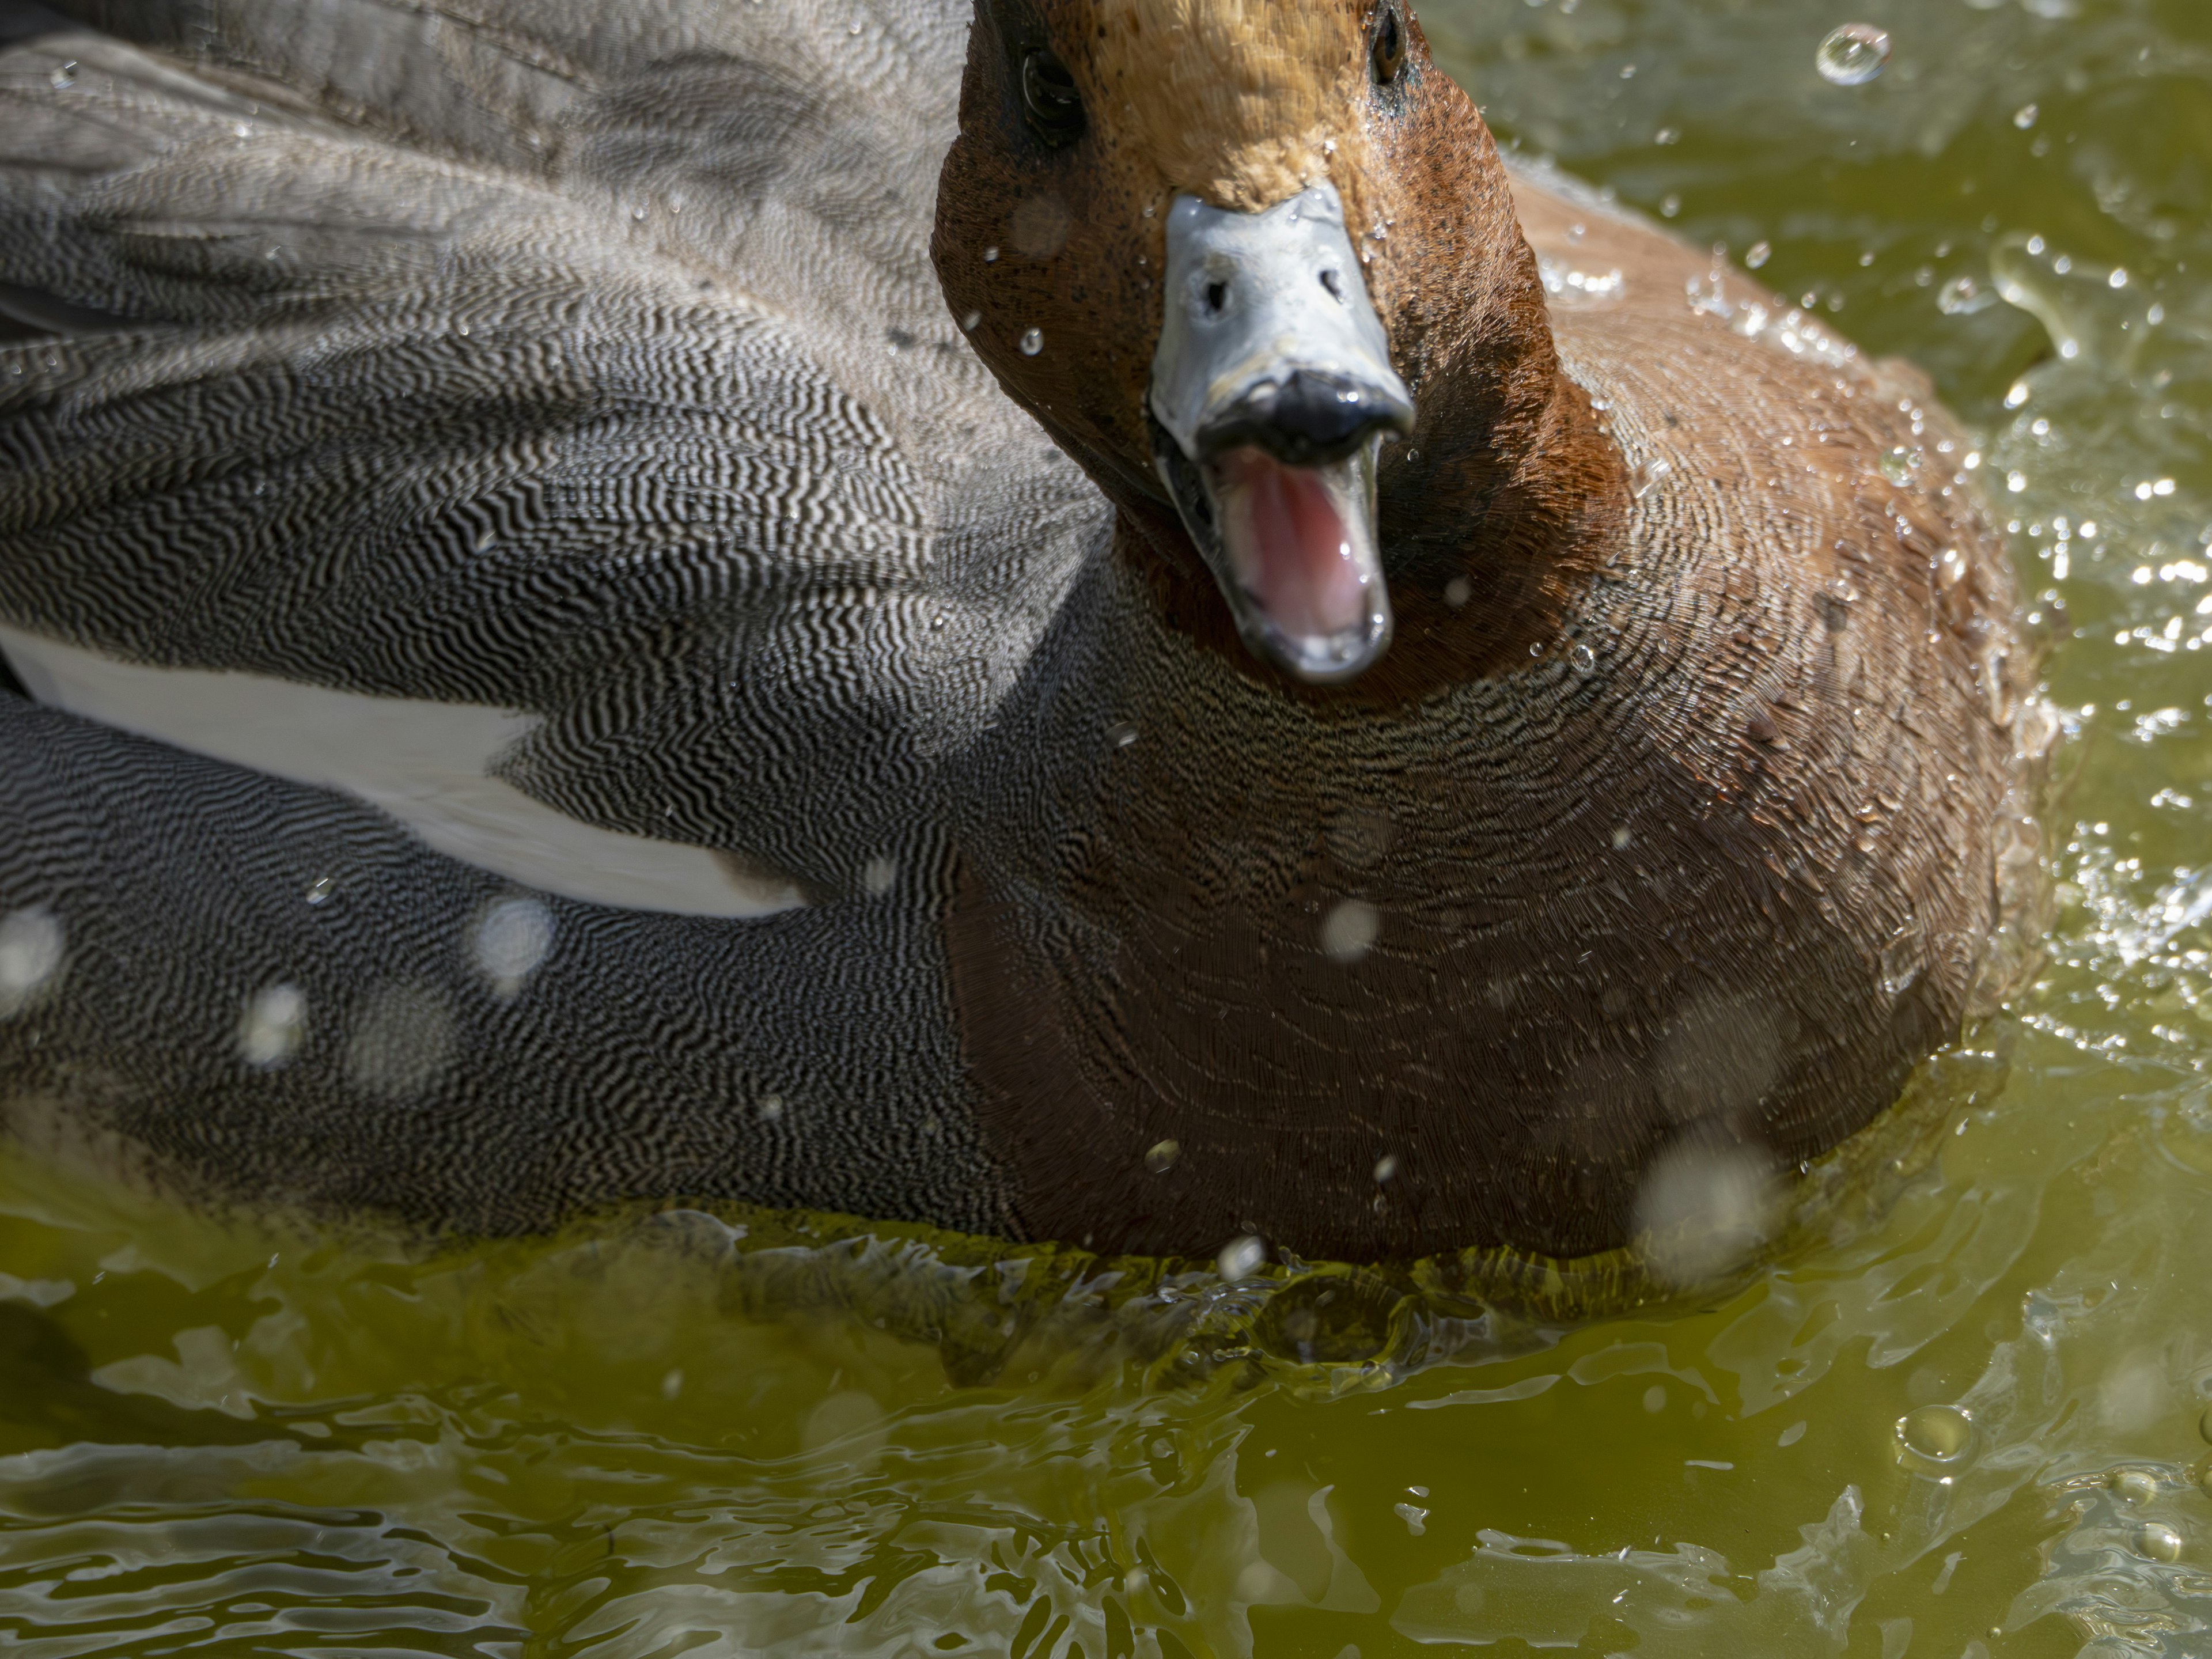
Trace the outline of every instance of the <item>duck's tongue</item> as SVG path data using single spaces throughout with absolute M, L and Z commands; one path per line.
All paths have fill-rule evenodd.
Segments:
M 1387 600 L 1372 532 L 1372 497 L 1362 455 L 1316 466 L 1291 465 L 1254 447 L 1227 450 L 1201 470 L 1218 533 L 1230 599 L 1245 634 L 1270 655 L 1304 676 L 1323 681 L 1364 667 L 1389 628 Z
M 1358 556 L 1369 550 L 1366 526 L 1350 488 L 1353 479 L 1332 480 L 1330 473 L 1349 473 L 1351 466 L 1299 467 L 1284 464 L 1255 447 L 1241 447 L 1226 453 L 1206 470 L 1228 558 L 1236 580 L 1277 630 L 1293 638 L 1317 641 L 1355 631 L 1364 636 L 1369 612 L 1370 560 Z

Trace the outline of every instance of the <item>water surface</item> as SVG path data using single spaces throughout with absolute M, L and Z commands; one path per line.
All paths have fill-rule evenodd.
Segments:
M 562 1237 L 437 1251 L 194 1218 L 0 1155 L 0 1632 L 35 1655 L 988 1653 L 1031 1659 L 1553 1650 L 1664 1655 L 2039 1656 L 2212 1652 L 2212 1516 L 2202 1421 L 2212 1393 L 2212 10 L 2194 0 L 1429 0 L 1422 21 L 1501 133 L 1737 258 L 1875 351 L 1916 358 L 1972 427 L 2052 648 L 2050 685 L 2069 729 L 2051 825 L 2062 908 L 2051 965 L 2008 1010 L 1930 1066 L 1875 1172 L 1806 1214 L 1778 1261 L 1728 1291 L 1574 1326 L 1487 1305 L 1449 1265 L 1394 1274 L 1320 1265 L 1227 1287 L 1212 1272 L 738 1212 L 610 1217 Z M 1848 21 L 1886 27 L 1893 53 L 1879 79 L 1842 88 L 1814 72 L 1819 41 Z

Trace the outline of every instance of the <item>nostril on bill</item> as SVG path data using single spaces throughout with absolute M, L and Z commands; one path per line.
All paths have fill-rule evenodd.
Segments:
M 1324 269 L 1318 274 L 1321 285 L 1340 304 L 1345 301 L 1339 272 L 1334 269 Z
M 1225 283 L 1217 281 L 1207 283 L 1204 290 L 1204 299 L 1207 310 L 1213 314 L 1218 314 L 1225 308 L 1229 289 Z

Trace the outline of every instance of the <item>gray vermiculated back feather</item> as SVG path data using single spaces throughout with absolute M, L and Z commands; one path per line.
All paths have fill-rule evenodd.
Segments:
M 966 1115 L 937 928 L 966 781 L 993 769 L 994 719 L 1075 593 L 1095 590 L 1109 517 L 1095 490 L 994 386 L 946 315 L 924 252 L 939 158 L 951 131 L 966 7 L 895 0 L 826 15 L 788 6 L 397 7 L 241 3 L 75 6 L 80 26 L 0 28 L 0 288 L 112 323 L 0 349 L 0 620 L 132 660 L 532 711 L 545 716 L 501 774 L 535 798 L 595 824 L 723 848 L 793 872 L 820 901 L 807 910 L 747 923 L 624 913 L 548 897 L 556 945 L 524 995 L 505 998 L 468 961 L 469 929 L 504 884 L 429 851 L 374 810 L 0 696 L 0 912 L 49 906 L 68 929 L 63 994 L 0 1025 L 0 1074 L 70 1135 L 111 1130 L 227 1188 L 492 1229 L 541 1224 L 574 1204 L 629 1192 L 700 1192 L 1009 1231 L 1006 1189 Z M 252 995 L 281 982 L 305 994 L 306 1043 L 282 1070 L 243 1065 L 237 1032 Z M 363 1072 L 362 1033 L 430 1053 L 421 1077 Z M 880 897 L 856 879 L 872 860 L 898 873 Z

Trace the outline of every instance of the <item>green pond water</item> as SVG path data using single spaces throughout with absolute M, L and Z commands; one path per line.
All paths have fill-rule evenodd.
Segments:
M 607 1218 L 558 1237 L 441 1250 L 198 1218 L 0 1153 L 0 1652 L 36 1654 L 1005 1654 L 1030 1659 L 1497 1652 L 1961 1656 L 2212 1652 L 2212 1502 L 2204 1491 L 2212 1345 L 2212 3 L 2182 0 L 1430 0 L 1423 22 L 1502 134 L 1743 260 L 1875 351 L 1917 358 L 1973 428 L 2053 645 L 2050 685 L 2069 732 L 2051 826 L 2061 904 L 2051 965 L 2006 1012 L 1931 1065 L 1887 1138 L 1799 1218 L 1778 1257 L 1723 1290 L 1595 1322 L 1547 1322 L 1543 1284 L 1508 1312 L 1451 1263 L 1401 1272 L 1274 1266 L 1239 1286 L 1200 1267 L 1118 1262 L 817 1219 L 690 1212 Z M 1850 20 L 1886 27 L 1895 53 L 1880 80 L 1840 88 L 1814 74 L 1817 43 Z

